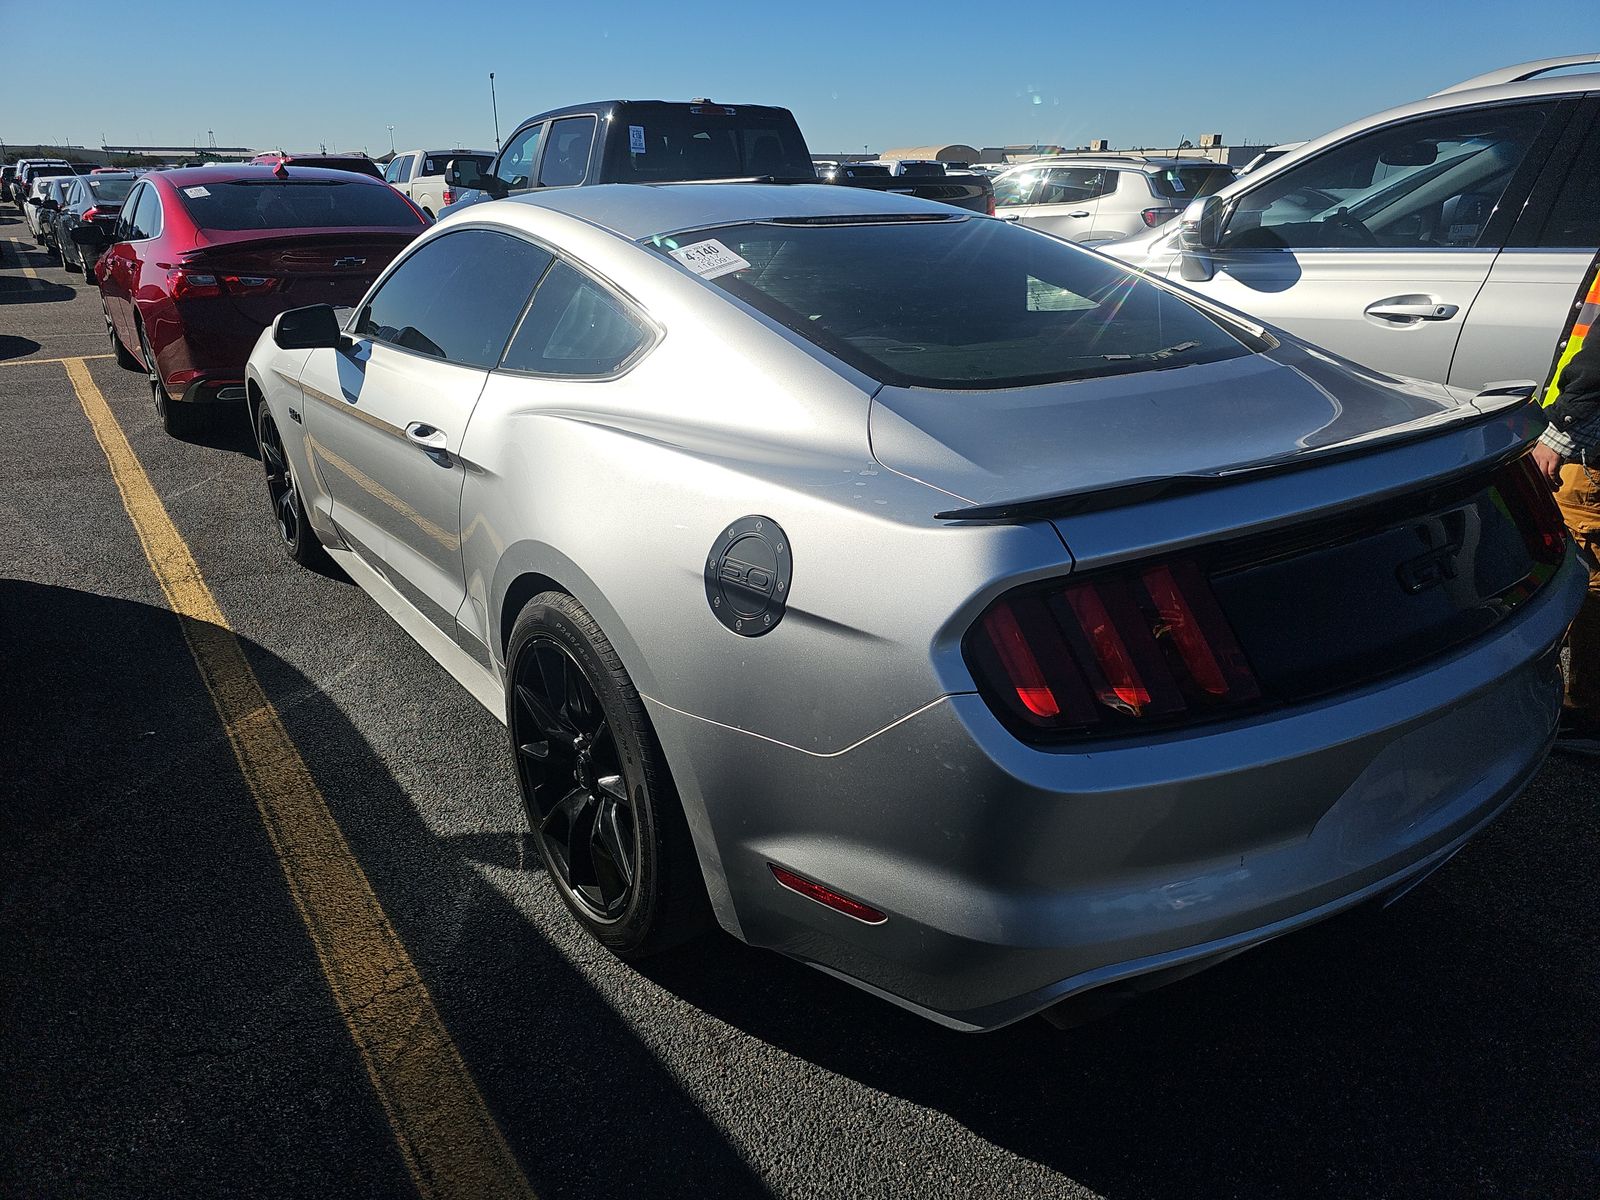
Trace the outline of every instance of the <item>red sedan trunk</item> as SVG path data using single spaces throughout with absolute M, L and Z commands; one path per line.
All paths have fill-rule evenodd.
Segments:
M 116 341 L 157 377 L 157 401 L 166 417 L 174 404 L 243 398 L 243 367 L 260 333 L 281 311 L 310 304 L 354 305 L 377 275 L 427 225 L 427 218 L 401 194 L 380 181 L 347 172 L 290 166 L 275 168 L 248 165 L 158 172 L 144 176 L 124 203 L 113 238 L 96 267 L 108 324 Z

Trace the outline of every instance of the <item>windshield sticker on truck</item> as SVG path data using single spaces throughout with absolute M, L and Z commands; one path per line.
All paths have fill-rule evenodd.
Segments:
M 184 188 L 185 195 L 191 198 L 204 198 L 210 195 L 208 189 L 202 186 L 193 186 Z
M 641 155 L 646 153 L 645 131 L 643 126 L 629 125 L 630 154 Z
M 713 279 L 729 273 L 750 268 L 751 264 L 716 239 L 709 239 L 668 252 L 676 259 L 703 278 Z

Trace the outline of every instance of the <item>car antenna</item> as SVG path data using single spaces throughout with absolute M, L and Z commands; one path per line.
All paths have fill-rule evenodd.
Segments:
M 278 178 L 288 178 L 287 160 L 280 159 L 274 168 L 273 173 Z

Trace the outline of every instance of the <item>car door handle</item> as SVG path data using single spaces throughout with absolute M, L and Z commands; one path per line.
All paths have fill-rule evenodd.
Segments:
M 447 436 L 442 430 L 421 422 L 412 422 L 406 426 L 405 432 L 408 440 L 427 452 L 439 454 L 448 453 Z
M 1397 323 L 1413 324 L 1419 321 L 1436 321 L 1447 320 L 1456 315 L 1459 310 L 1457 305 L 1442 303 L 1431 297 L 1395 297 L 1374 302 L 1364 309 L 1365 315 Z
M 1080 210 L 1065 214 L 1070 218 L 1080 218 L 1089 217 L 1091 214 L 1089 210 Z

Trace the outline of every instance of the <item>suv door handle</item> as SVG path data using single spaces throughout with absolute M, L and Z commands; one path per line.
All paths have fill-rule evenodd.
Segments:
M 407 439 L 422 449 L 431 453 L 447 453 L 447 435 L 441 430 L 422 422 L 412 422 L 405 427 Z
M 1363 310 L 1367 316 L 1398 324 L 1414 324 L 1420 321 L 1435 321 L 1448 320 L 1457 314 L 1460 306 L 1440 302 L 1435 297 L 1421 296 L 1403 296 L 1383 299 L 1369 305 Z
M 1080 218 L 1089 217 L 1091 214 L 1089 210 L 1080 210 L 1065 214 L 1070 218 Z

